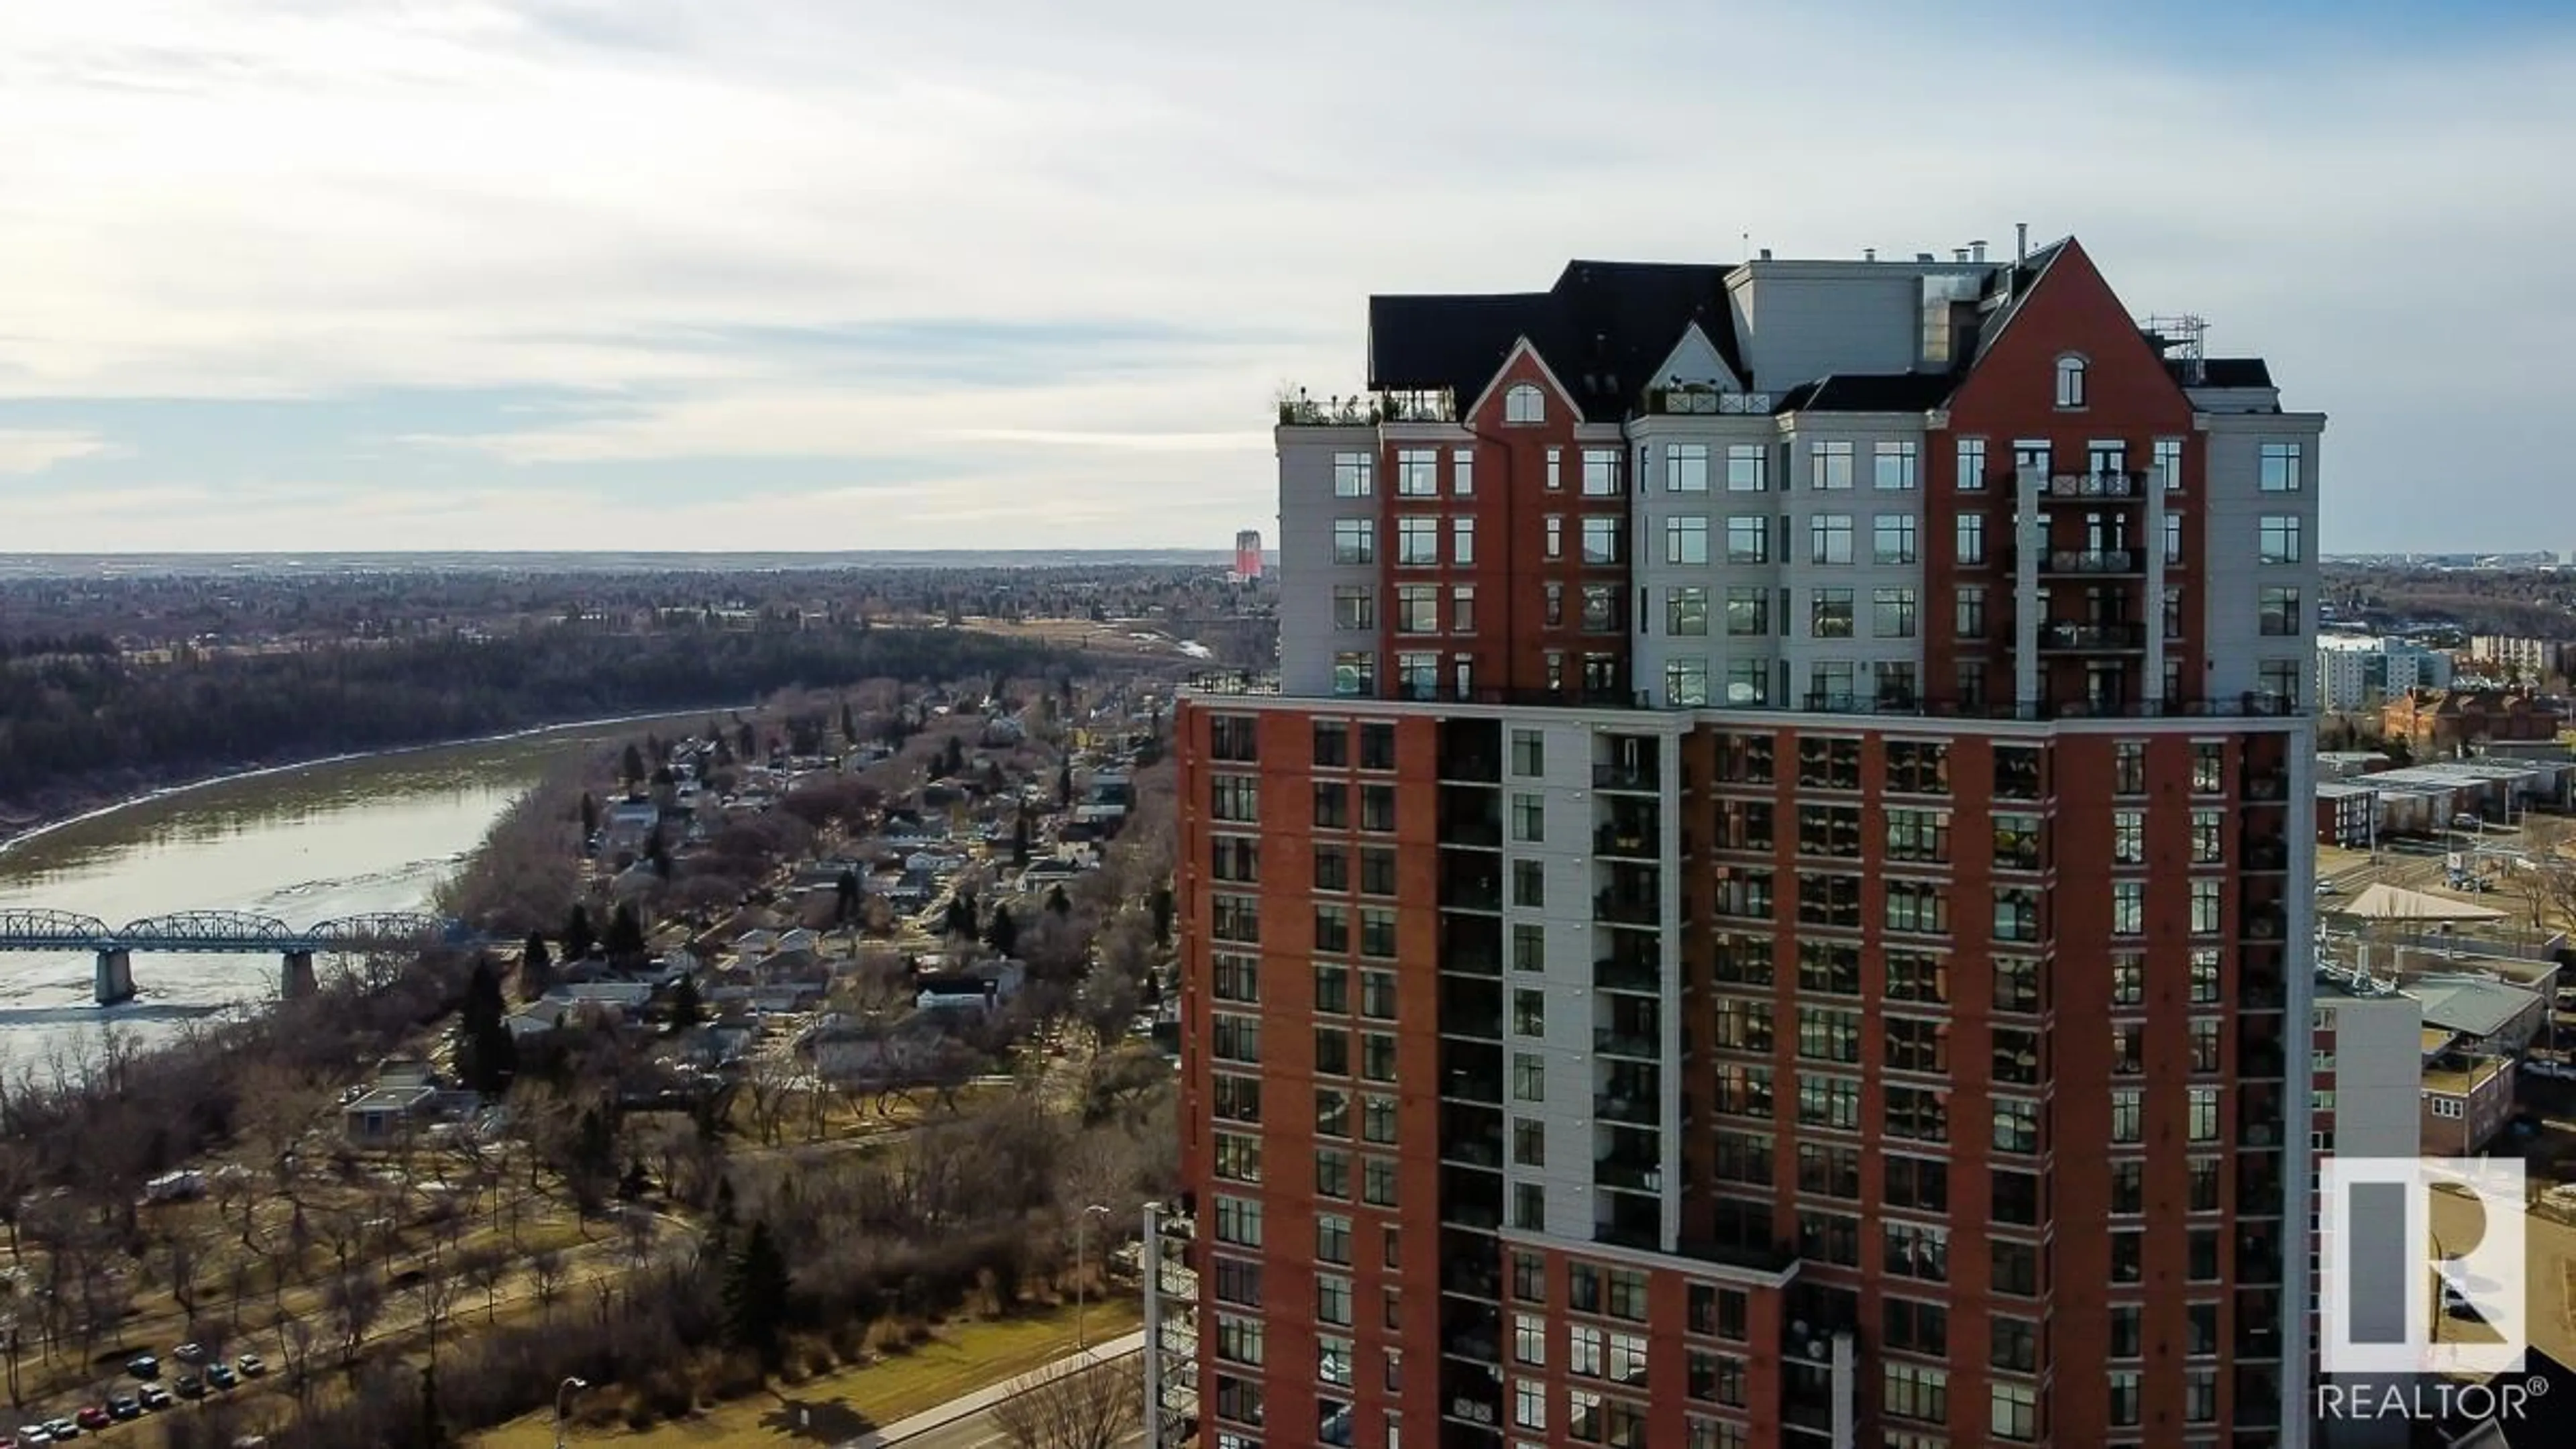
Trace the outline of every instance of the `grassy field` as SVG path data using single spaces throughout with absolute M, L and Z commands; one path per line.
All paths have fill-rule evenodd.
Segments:
M 570 1443 L 618 1443 L 640 1449 L 701 1449 L 705 1446 L 744 1444 L 830 1444 L 926 1411 L 957 1397 L 1017 1377 L 1076 1351 L 1074 1315 L 1069 1306 L 1047 1314 L 948 1325 L 919 1347 L 793 1385 L 777 1384 L 768 1392 L 712 1408 L 692 1418 L 638 1433 L 616 1428 L 568 1431 Z M 477 1449 L 551 1449 L 551 1411 L 528 1416 L 472 1440 Z M 1095 1343 L 1131 1332 L 1140 1324 L 1139 1306 L 1130 1300 L 1092 1304 L 1086 1320 L 1088 1340 Z

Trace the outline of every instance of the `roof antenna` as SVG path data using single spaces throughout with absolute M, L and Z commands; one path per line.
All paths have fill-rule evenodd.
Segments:
M 2016 222 L 2016 265 L 2023 265 L 2027 263 L 2028 248 L 2027 243 L 2029 225 L 2026 221 Z

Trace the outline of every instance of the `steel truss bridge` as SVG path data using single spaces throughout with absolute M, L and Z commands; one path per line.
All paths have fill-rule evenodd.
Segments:
M 284 961 L 283 990 L 290 996 L 312 989 L 312 959 L 318 954 L 340 954 L 420 947 L 466 939 L 462 924 L 420 913 L 378 913 L 335 918 L 300 929 L 277 917 L 232 910 L 187 911 L 138 919 L 119 926 L 90 915 L 47 909 L 0 909 L 0 952 L 93 953 L 97 962 L 97 1000 L 106 1005 L 132 997 L 131 955 L 137 952 L 251 954 L 276 954 Z

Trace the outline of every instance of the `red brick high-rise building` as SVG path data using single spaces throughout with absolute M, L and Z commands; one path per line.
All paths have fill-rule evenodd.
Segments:
M 1731 267 L 1574 262 L 1546 293 L 1372 299 L 1367 399 L 1280 403 L 1282 673 L 1275 690 L 1194 693 L 1181 710 L 1185 1162 L 1198 1217 L 1203 1442 L 1224 1446 L 1565 1446 L 2262 1446 L 2305 1444 L 2310 955 L 2311 619 L 2318 415 L 2284 413 L 2260 360 L 2204 358 L 2197 319 L 2137 322 L 2071 239 L 2007 261 L 1753 261 Z

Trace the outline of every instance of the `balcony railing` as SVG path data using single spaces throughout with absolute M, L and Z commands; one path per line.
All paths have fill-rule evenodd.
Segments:
M 1651 414 L 1672 415 L 1744 415 L 1765 416 L 1772 412 L 1773 399 L 1769 393 L 1729 393 L 1711 387 L 1678 386 L 1648 389 L 1646 396 L 1646 411 Z
M 2084 549 L 2080 550 L 2053 550 L 2045 556 L 2045 572 L 2057 574 L 2124 574 L 2138 571 L 2141 557 L 2136 551 L 2125 549 Z
M 1628 829 L 1613 825 L 1603 825 L 1596 830 L 1594 840 L 1595 855 L 1657 860 L 1660 856 L 1660 840 L 1644 828 Z
M 1384 423 L 1409 422 L 1447 423 L 1456 421 L 1455 396 L 1445 390 L 1370 394 L 1334 395 L 1318 401 L 1301 389 L 1293 395 L 1281 395 L 1276 401 L 1277 422 L 1283 426 L 1376 426 Z
M 1593 775 L 1595 789 L 1632 792 L 1653 793 L 1659 790 L 1659 771 L 1654 764 L 1604 764 L 1595 764 Z
M 1661 1103 L 1650 1096 L 1596 1095 L 1594 1102 L 1595 1120 L 1646 1126 L 1658 1125 L 1661 1121 Z
M 2042 650 L 2126 650 L 2142 648 L 2145 642 L 2145 630 L 2140 622 L 2121 622 L 2047 621 L 2041 625 L 2038 642 Z
M 1502 1138 L 1498 1134 L 1493 1136 L 1448 1138 L 1440 1143 L 1440 1156 L 1442 1160 L 1485 1169 L 1500 1169 L 1503 1159 Z
M 1596 1054 L 1650 1061 L 1661 1060 L 1662 1044 L 1658 1038 L 1640 1033 L 1619 1031 L 1607 1028 L 1596 1028 L 1594 1036 Z
M 1656 1193 L 1661 1191 L 1662 1165 L 1654 1160 L 1623 1157 L 1612 1155 L 1595 1159 L 1595 1181 L 1597 1185 L 1639 1192 Z
M 1597 895 L 1594 905 L 1594 920 L 1617 924 L 1651 926 L 1660 924 L 1662 917 L 1660 900 L 1653 898 L 1615 896 L 1607 891 Z
M 1662 971 L 1659 964 L 1609 957 L 1596 960 L 1595 988 L 1646 993 L 1660 993 L 1662 981 Z
M 2141 474 L 2123 471 L 2050 475 L 2041 495 L 2045 500 L 2075 499 L 2088 500 L 2111 499 L 2132 499 L 2142 495 L 2144 478 Z

